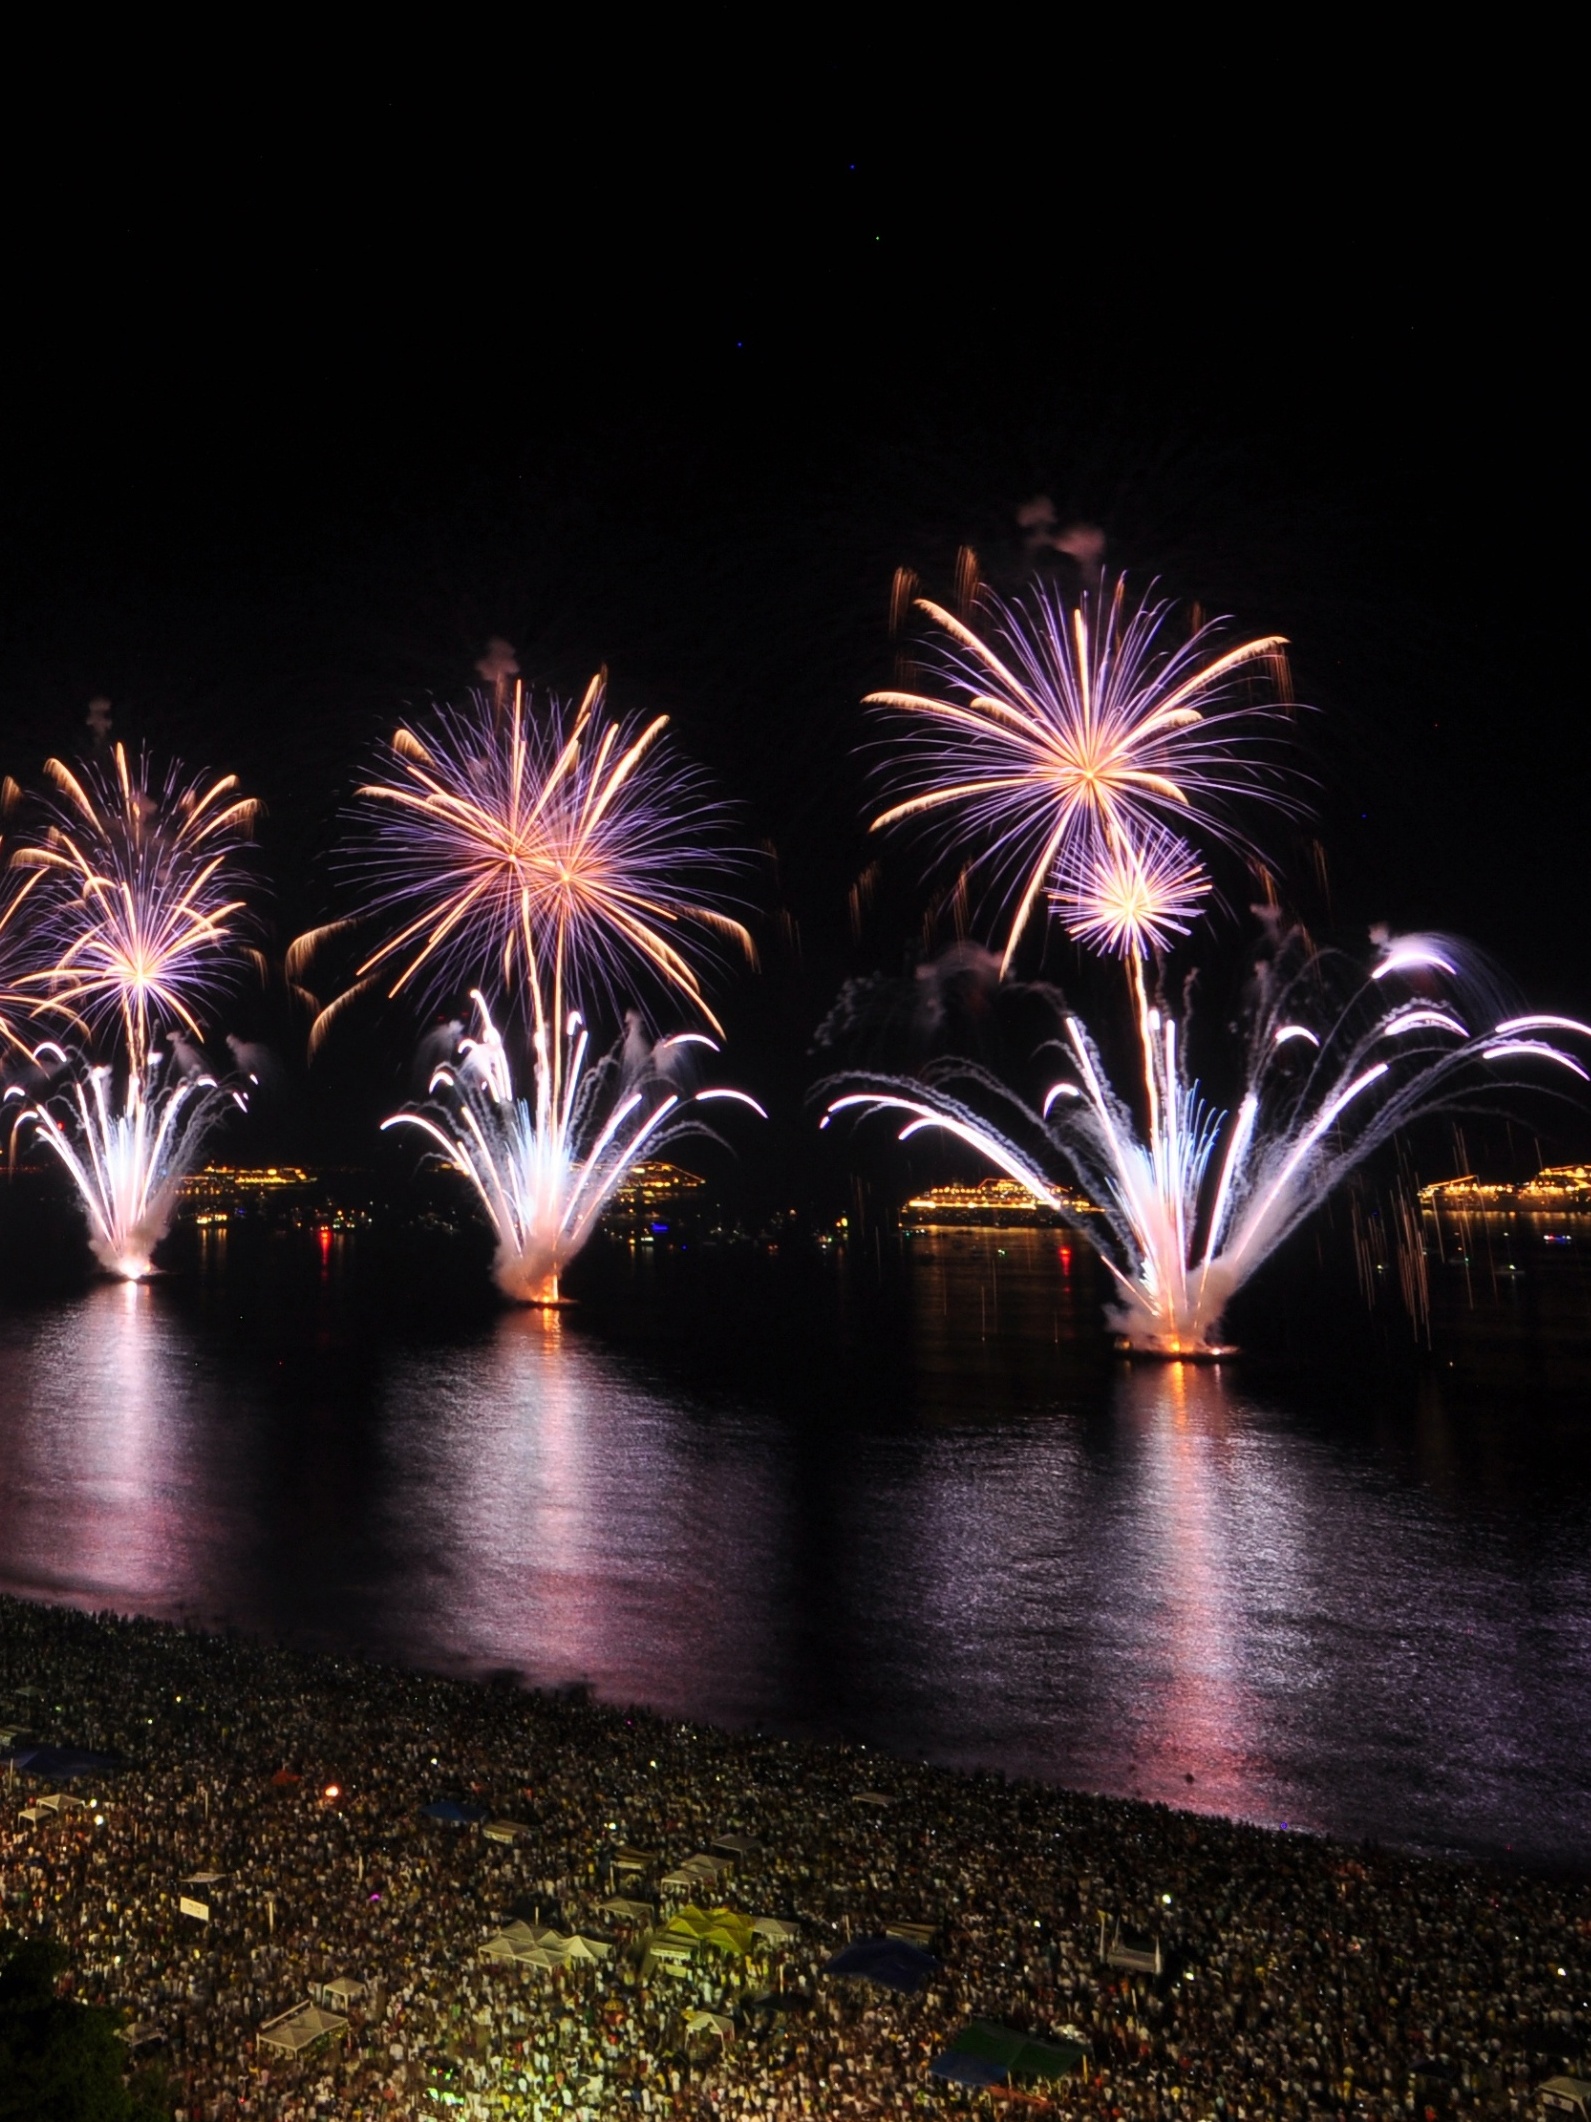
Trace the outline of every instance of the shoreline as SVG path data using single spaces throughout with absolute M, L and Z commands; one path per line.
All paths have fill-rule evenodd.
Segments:
M 539 2115 L 547 2086 L 576 2087 L 574 2114 L 822 2115 L 841 2086 L 857 2115 L 954 2112 L 963 2095 L 930 2076 L 929 2063 L 970 2019 L 991 2019 L 1045 2041 L 1086 2040 L 1090 2077 L 1052 2090 L 1056 2114 L 1391 2116 L 1421 2073 L 1457 2114 L 1505 2114 L 1528 2085 L 1591 2050 L 1591 1887 L 1478 1859 L 1430 1857 L 892 1757 L 872 1747 L 737 1733 L 492 1681 L 433 1674 L 0 1595 L 0 1723 L 27 1705 L 40 1739 L 126 1755 L 126 1767 L 72 1784 L 98 1808 L 0 1831 L 6 1923 L 54 1930 L 71 1954 L 75 1992 L 157 2026 L 188 2122 L 227 2096 L 281 2122 L 309 2112 L 324 2081 L 338 2116 L 432 2114 L 449 2086 L 480 2115 Z M 257 2028 L 338 1973 L 370 1985 L 335 2058 L 265 2064 Z M 713 1905 L 790 1928 L 742 1955 L 703 1950 L 683 1976 L 640 1972 L 646 1935 L 686 1905 Z M 938 1963 L 920 1995 L 898 1997 L 820 1971 L 844 1940 L 902 1923 L 927 1936 Z M 515 1912 L 610 1947 L 591 1967 L 550 1972 L 483 1963 L 480 1949 Z M 1160 1977 L 1101 1962 L 1100 1918 L 1159 1941 Z M 524 1825 L 505 1845 L 425 1818 L 420 1807 L 445 1798 Z M 653 1911 L 645 1922 L 612 1910 L 615 1853 L 628 1845 L 654 1857 L 621 1900 Z M 222 1874 L 203 1923 L 178 1911 L 178 1884 L 201 1870 Z M 685 2029 L 685 1997 L 734 2027 L 727 2041 Z M 761 1853 L 717 1863 L 710 1845 L 727 1834 L 749 1837 Z M 708 1859 L 694 1887 L 666 1884 L 693 1856 Z M 45 1789 L 18 1773 L 15 1795 Z
M 878 1741 L 790 1726 L 682 1716 L 645 1702 L 622 1703 L 600 1694 L 587 1680 L 541 1681 L 515 1667 L 461 1660 L 434 1664 L 402 1664 L 384 1656 L 366 1644 L 287 1640 L 247 1626 L 226 1615 L 168 1617 L 98 1604 L 91 1594 L 64 1590 L 47 1593 L 0 1578 L 0 1612 L 6 1603 L 144 1625 L 181 1636 L 250 1645 L 262 1652 L 329 1662 L 347 1662 L 399 1684 L 414 1678 L 474 1688 L 506 1686 L 530 1698 L 580 1706 L 619 1717 L 640 1716 L 733 1737 L 845 1752 L 870 1753 L 954 1778 L 989 1776 L 1065 1796 L 1158 1811 L 1289 1838 L 1306 1837 L 1349 1850 L 1374 1850 L 1420 1862 L 1490 1867 L 1501 1873 L 1591 1888 L 1591 1828 L 1585 1858 L 1472 1843 L 1423 1844 L 1370 1833 L 1361 1835 L 1306 1823 L 1297 1825 L 1135 1794 L 1088 1787 L 1025 1771 L 1010 1772 L 984 1761 L 958 1761 L 932 1754 L 909 1755 Z M 3 1671 L 0 1667 L 0 1709 L 4 1703 Z

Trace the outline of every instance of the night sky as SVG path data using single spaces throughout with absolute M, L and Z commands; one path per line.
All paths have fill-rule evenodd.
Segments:
M 1108 531 L 1112 559 L 1255 629 L 1289 634 L 1337 934 L 1352 940 L 1374 919 L 1467 933 L 1499 957 L 1540 1005 L 1591 1009 L 1578 917 L 1584 860 L 1579 601 L 1569 576 L 1577 415 L 1571 230 L 1552 114 L 1486 56 L 1276 54 L 1138 50 L 1142 29 L 1028 32 L 1002 56 L 967 22 L 946 47 L 905 56 L 774 48 L 771 24 L 629 55 L 621 94 L 591 58 L 567 73 L 487 50 L 343 56 L 186 50 L 182 64 L 11 89 L 0 454 L 0 770 L 31 781 L 45 753 L 77 747 L 91 697 L 111 697 L 117 734 L 239 772 L 269 805 L 263 838 L 283 938 L 332 906 L 324 852 L 356 761 L 405 708 L 466 684 L 489 635 L 507 636 L 528 675 L 570 689 L 605 661 L 621 708 L 664 709 L 778 861 L 754 881 L 766 970 L 718 990 L 743 1080 L 797 1108 L 812 1031 L 847 972 L 900 968 L 925 895 L 918 855 L 894 852 L 874 925 L 853 943 L 845 891 L 864 860 L 861 693 L 890 675 L 889 578 L 905 562 L 944 592 L 964 541 L 997 580 L 1022 566 L 1015 508 L 1037 492 Z M 390 1096 L 414 1037 L 410 1021 L 363 1019 L 284 1125 L 314 1147 Z M 302 1029 L 259 996 L 239 1007 L 296 1062 Z

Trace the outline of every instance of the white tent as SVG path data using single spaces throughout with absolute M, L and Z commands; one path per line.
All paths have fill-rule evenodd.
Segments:
M 57 1819 L 67 1813 L 87 1810 L 86 1801 L 73 1795 L 64 1793 L 49 1793 L 20 1811 L 19 1817 L 32 1826 L 46 1820 Z
M 692 1856 L 665 1876 L 661 1883 L 664 1887 L 677 1890 L 694 1891 L 702 1885 L 716 1886 L 733 1871 L 732 1863 L 726 1858 L 714 1856 L 704 1852 Z
M 799 1935 L 797 1925 L 786 1920 L 770 1916 L 761 1916 L 754 1919 L 751 1926 L 754 1933 L 772 1944 L 781 1944 L 795 1941 Z
M 542 1926 L 534 1926 L 517 1919 L 486 1941 L 479 1950 L 483 1959 L 500 1961 L 517 1960 L 541 1944 L 543 1940 L 558 1935 Z
M 512 1961 L 523 1966 L 552 1970 L 577 1962 L 592 1963 L 609 1957 L 613 1949 L 612 1941 L 580 1931 L 565 1935 L 549 1927 L 534 1926 L 517 1920 L 483 1943 L 479 1953 L 482 1959 L 499 1962 Z
M 760 1845 L 756 1838 L 748 1834 L 737 1831 L 718 1835 L 713 1838 L 711 1846 L 714 1851 L 727 1855 L 741 1862 L 747 1862 L 760 1854 Z
M 693 2009 L 685 2015 L 685 2029 L 688 2036 L 703 2032 L 710 2032 L 725 2042 L 733 2037 L 734 2028 L 732 2019 L 724 2015 L 703 2009 Z
M 1107 1965 L 1158 1977 L 1163 1969 L 1162 1947 L 1158 1937 L 1125 1930 L 1119 1920 L 1115 1924 L 1114 1934 L 1108 1946 L 1105 1941 L 1106 1916 L 1101 1912 L 1100 1957 Z
M 347 2017 L 324 2010 L 312 2002 L 307 2001 L 261 2026 L 257 2035 L 257 2044 L 289 2057 L 295 2057 L 322 2040 L 339 2038 L 350 2030 Z
M 531 1839 L 533 1831 L 526 1823 L 509 1819 L 494 1819 L 486 1823 L 482 1831 L 485 1837 L 497 1843 L 515 1845 Z
M 612 1852 L 610 1863 L 615 1873 L 644 1873 L 658 1861 L 658 1853 L 625 1845 Z

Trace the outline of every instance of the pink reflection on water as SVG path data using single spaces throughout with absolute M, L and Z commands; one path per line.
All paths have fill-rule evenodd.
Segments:
M 31 1321 L 7 1321 L 0 1413 L 0 1508 L 6 1523 L 7 1587 L 89 1605 L 108 1605 L 170 1616 L 213 1611 L 224 1590 L 225 1563 L 208 1536 L 211 1500 L 206 1455 L 194 1448 L 196 1384 L 191 1343 L 150 1284 L 96 1282 L 80 1299 Z
M 1146 1486 L 1144 1523 L 1154 1529 L 1160 1553 L 1153 1559 L 1160 1653 L 1136 1709 L 1137 1780 L 1144 1796 L 1218 1812 L 1253 1816 L 1266 1810 L 1257 1708 L 1244 1681 L 1244 1621 L 1234 1504 L 1246 1477 L 1235 1448 L 1243 1417 L 1220 1370 L 1203 1364 L 1135 1364 L 1119 1386 L 1118 1410 L 1143 1445 Z
M 648 1703 L 668 1713 L 744 1718 L 764 1708 L 773 1621 L 766 1559 L 779 1511 L 776 1470 L 739 1417 L 683 1413 L 676 1399 L 663 1399 L 556 1310 L 505 1313 L 488 1344 L 411 1373 L 394 1399 L 388 1456 L 393 1478 L 383 1513 L 389 1526 L 427 1521 L 430 1568 L 411 1589 L 417 1605 L 404 1621 L 438 1660 L 518 1670 L 541 1684 L 587 1681 L 605 1700 Z

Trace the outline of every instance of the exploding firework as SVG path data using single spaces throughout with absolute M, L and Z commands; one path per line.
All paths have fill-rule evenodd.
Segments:
M 589 1030 L 577 1009 L 569 1012 L 563 1028 L 566 1052 L 556 1067 L 543 1030 L 535 1032 L 534 1101 L 516 1095 L 507 1051 L 482 994 L 473 993 L 475 1029 L 432 1076 L 425 1105 L 396 1114 L 384 1127 L 415 1127 L 431 1139 L 443 1164 L 467 1180 L 497 1237 L 493 1271 L 500 1290 L 517 1303 L 557 1304 L 561 1273 L 586 1242 L 617 1189 L 639 1162 L 687 1132 L 704 1132 L 699 1108 L 717 1101 L 737 1102 L 762 1115 L 762 1108 L 744 1092 L 722 1088 L 687 1090 L 681 1081 L 689 1056 L 717 1045 L 702 1033 L 682 1033 L 651 1046 L 635 1030 L 619 1049 L 591 1061 Z
M 1260 670 L 1273 671 L 1285 648 L 1281 637 L 1269 636 L 1222 648 L 1217 624 L 1201 625 L 1180 645 L 1170 640 L 1171 604 L 1128 598 L 1124 580 L 1069 604 L 1043 586 L 1008 604 L 984 593 L 990 624 L 982 634 L 927 599 L 917 603 L 945 638 L 935 664 L 945 697 L 892 689 L 868 697 L 901 723 L 903 741 L 887 762 L 886 777 L 906 793 L 873 820 L 874 831 L 923 815 L 951 827 L 958 856 L 985 872 L 995 897 L 1015 902 L 1002 947 L 1006 967 L 1067 850 L 1140 847 L 1164 821 L 1230 844 L 1247 845 L 1232 812 L 1233 799 L 1258 797 L 1293 807 L 1271 758 L 1275 709 L 1250 703 L 1248 688 Z
M 72 769 L 52 759 L 45 769 L 53 788 L 42 838 L 17 848 L 11 860 L 26 886 L 25 967 L 14 983 L 37 1011 L 63 1019 L 86 1038 L 114 1036 L 121 1052 L 114 1064 L 94 1060 L 86 1049 L 49 1040 L 31 1049 L 29 1079 L 7 1089 L 12 1146 L 29 1127 L 66 1167 L 85 1211 L 93 1252 L 107 1270 L 134 1280 L 151 1272 L 153 1248 L 169 1225 L 181 1183 L 222 1114 L 247 1102 L 244 1082 L 212 1075 L 202 1055 L 200 1017 L 233 983 L 247 951 L 242 859 L 256 810 L 229 776 L 206 784 L 175 769 L 157 783 L 147 754 L 134 764 L 118 744 L 107 763 Z
M 1100 952 L 1139 960 L 1168 947 L 1175 936 L 1185 936 L 1211 886 L 1200 862 L 1183 840 L 1163 828 L 1151 827 L 1138 839 L 1100 837 L 1062 855 L 1058 870 L 1059 884 L 1051 896 L 1072 938 Z
M 1146 962 L 1190 928 L 1209 883 L 1182 830 L 1238 838 L 1224 804 L 1245 792 L 1288 804 L 1245 708 L 1231 704 L 1234 677 L 1280 644 L 1265 638 L 1210 657 L 1204 628 L 1179 651 L 1162 648 L 1167 607 L 1127 603 L 1121 583 L 1070 608 L 1047 590 L 997 612 L 998 650 L 936 606 L 924 606 L 957 646 L 945 665 L 953 700 L 894 693 L 875 698 L 927 724 L 906 752 L 911 794 L 875 823 L 936 811 L 955 823 L 1018 900 L 1001 967 L 1003 972 L 1043 887 L 1078 942 L 1126 960 L 1141 1062 L 1137 1110 L 1109 1084 L 1097 1047 L 1077 1015 L 1063 1017 L 1065 1069 L 1035 1114 L 986 1071 L 964 1065 L 927 1082 L 863 1076 L 830 1103 L 823 1125 L 844 1109 L 902 1114 L 901 1140 L 935 1129 L 960 1140 L 1065 1216 L 1072 1211 L 1047 1171 L 1057 1164 L 1101 1212 L 1079 1223 L 1117 1284 L 1111 1320 L 1132 1348 L 1161 1355 L 1216 1353 L 1224 1308 L 1261 1263 L 1356 1166 L 1412 1120 L 1472 1100 L 1485 1083 L 1543 1068 L 1588 1076 L 1560 1039 L 1591 1039 L 1591 1028 L 1565 1018 L 1497 1014 L 1457 945 L 1419 936 L 1385 944 L 1374 970 L 1354 983 L 1298 935 L 1268 971 L 1236 1113 L 1214 1109 L 1188 1071 L 1179 1022 L 1152 999 Z M 1449 983 L 1446 1000 L 1402 999 L 1407 981 Z M 970 1098 L 1004 1100 L 1011 1124 L 993 1128 Z
M 538 1035 L 552 1046 L 568 997 L 578 994 L 611 1007 L 638 973 L 657 991 L 676 995 L 713 1024 L 687 938 L 728 941 L 751 956 L 750 936 L 715 897 L 709 883 L 726 865 L 712 846 L 722 818 L 696 771 L 674 757 L 665 737 L 667 717 L 621 722 L 607 714 L 601 675 L 572 711 L 553 700 L 538 714 L 521 686 L 473 695 L 464 706 L 439 709 L 424 730 L 400 729 L 383 754 L 379 774 L 357 792 L 358 834 L 344 861 L 368 911 L 391 931 L 360 966 L 355 985 L 319 1019 L 322 1030 L 340 1006 L 373 986 L 443 1000 L 473 985 L 485 967 L 516 1017 L 523 1004 Z M 290 969 L 296 974 L 328 931 L 319 931 L 297 944 Z
M 123 745 L 115 745 L 108 765 L 69 766 L 52 758 L 44 769 L 54 791 L 43 838 L 14 851 L 12 868 L 39 874 L 31 941 L 45 962 L 24 978 L 42 1009 L 95 1032 L 114 1022 L 135 1064 L 147 1058 L 158 1024 L 173 1020 L 199 1038 L 198 1012 L 214 1006 L 236 979 L 247 902 L 239 890 L 241 856 L 250 839 L 258 804 L 238 795 L 235 777 L 187 780 L 175 766 L 158 785 L 148 754 L 131 763 Z

